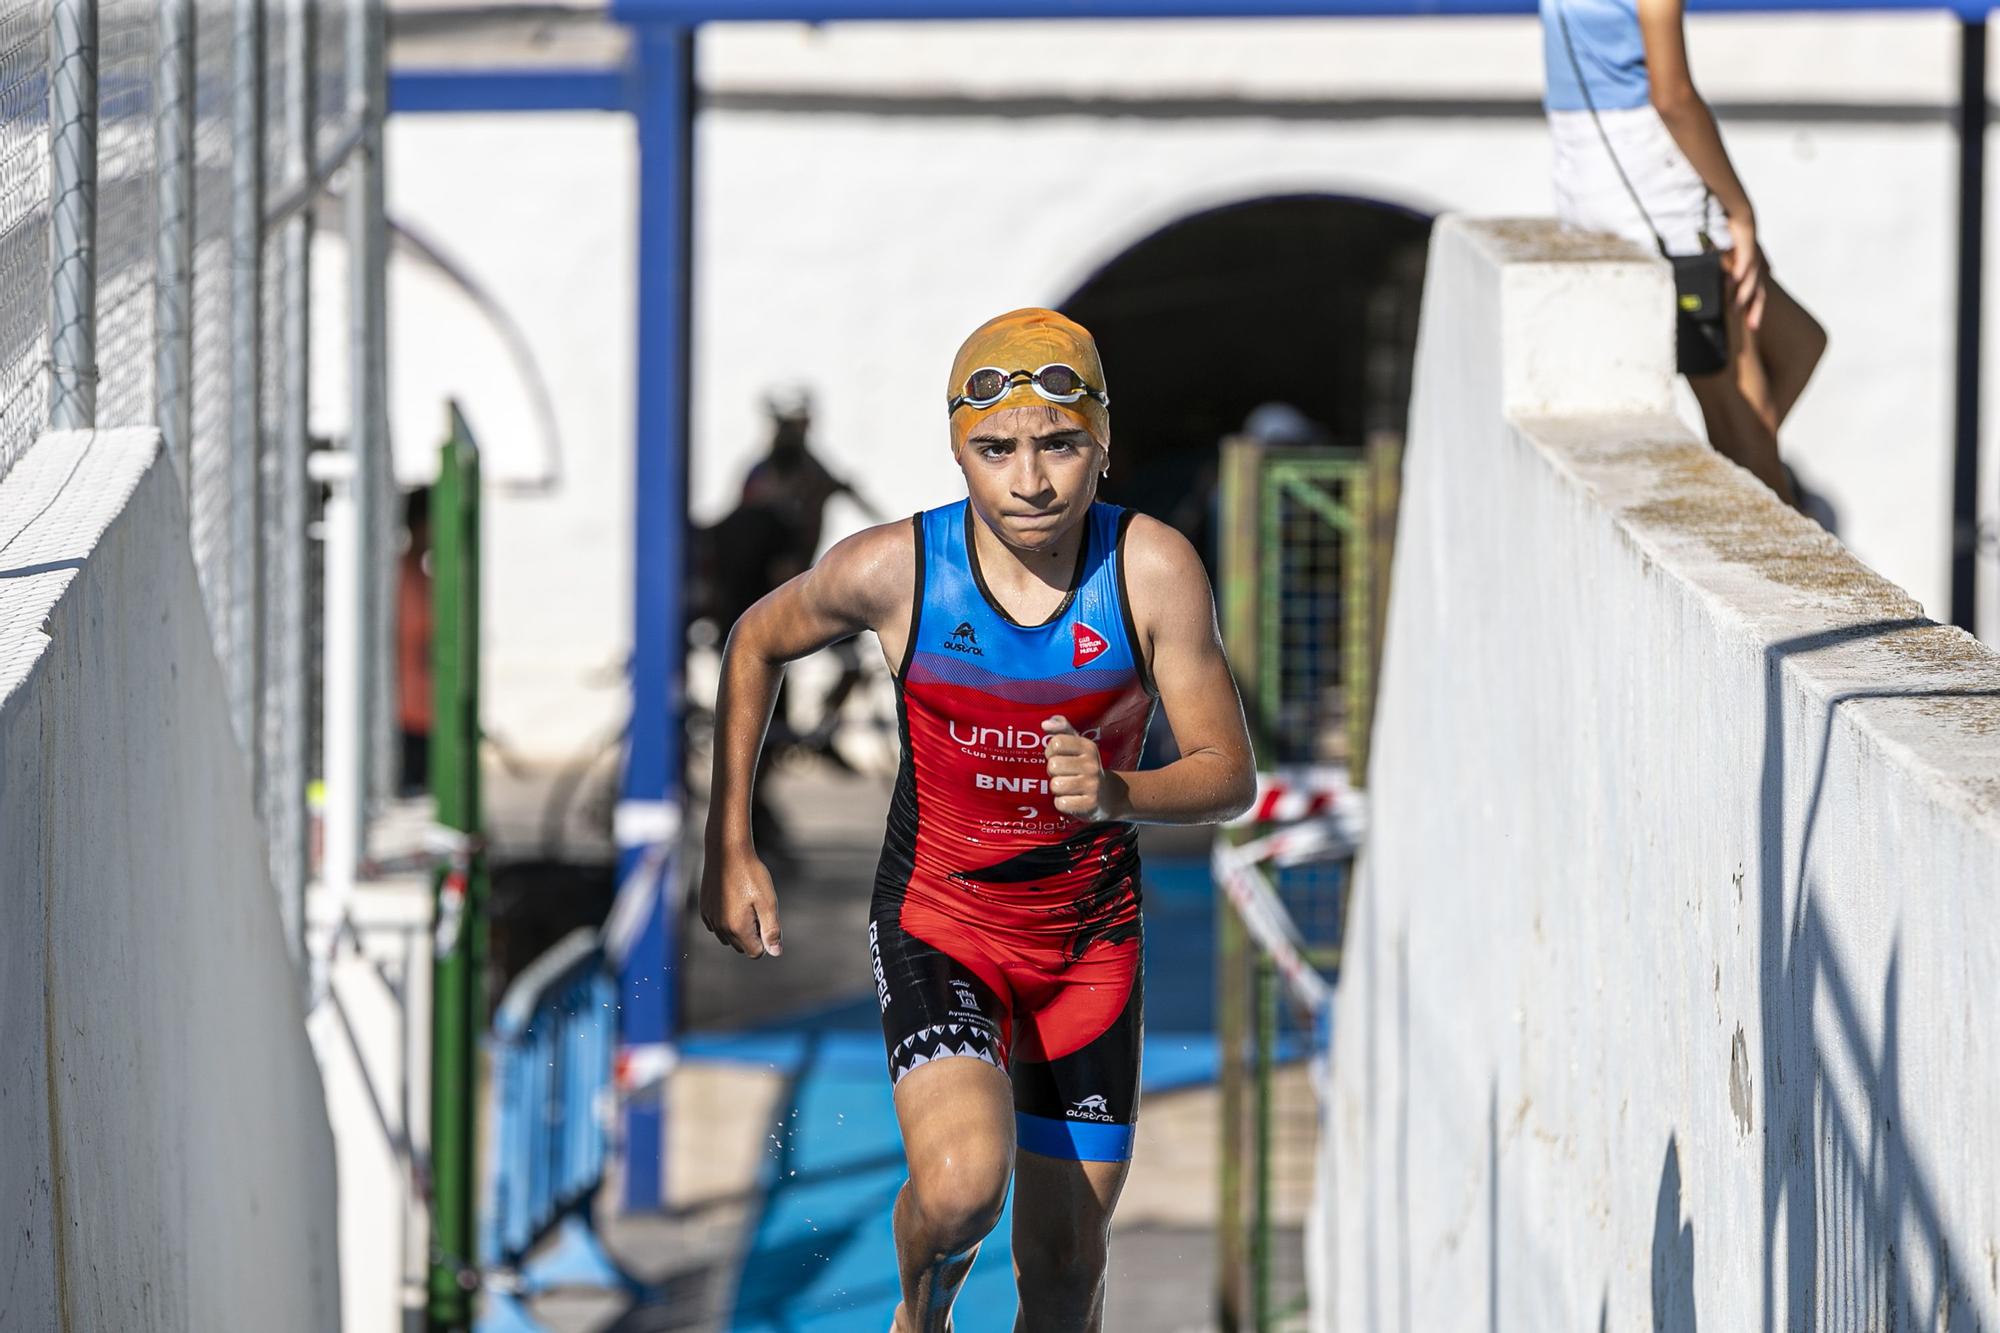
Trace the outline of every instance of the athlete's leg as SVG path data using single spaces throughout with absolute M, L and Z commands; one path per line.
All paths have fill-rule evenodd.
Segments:
M 1098 1333 L 1102 1325 L 1110 1219 L 1129 1169 L 1139 1105 L 1144 1006 L 1137 940 L 1093 950 L 1060 973 L 1061 982 L 1047 991 L 1031 992 L 1016 1020 L 1020 1027 L 1013 1070 L 1017 1144 L 1013 1238 L 1020 1312 L 1016 1333 Z
M 992 1229 L 1004 1206 L 1014 1154 L 1014 1099 L 1007 1074 L 984 1059 L 959 1056 L 931 1061 L 908 1072 L 895 1087 L 895 1103 L 911 1175 L 894 1207 L 894 1228 L 902 1293 L 893 1328 L 899 1333 L 942 1333 L 950 1327 L 950 1309 L 982 1240 Z
M 1110 1220 L 1130 1166 L 1129 1161 L 1077 1161 L 1048 1157 L 1023 1149 L 1016 1161 L 1013 1245 L 1019 1304 L 1015 1333 L 1101 1333 L 1108 1261 Z

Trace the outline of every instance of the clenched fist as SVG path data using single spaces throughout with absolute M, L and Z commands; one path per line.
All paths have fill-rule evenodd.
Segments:
M 774 886 L 767 868 L 753 851 L 711 852 L 704 861 L 700 900 L 702 924 L 722 942 L 752 958 L 782 955 L 779 919 Z
M 1056 714 L 1041 724 L 1045 734 L 1044 750 L 1055 809 L 1084 823 L 1121 819 L 1126 793 L 1124 782 L 1114 773 L 1104 770 L 1097 742 L 1077 733 L 1065 717 Z

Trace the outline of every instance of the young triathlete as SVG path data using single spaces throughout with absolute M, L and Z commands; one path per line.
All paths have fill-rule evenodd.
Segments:
M 1226 819 L 1248 807 L 1255 786 L 1250 744 L 1199 556 L 1175 529 L 1094 499 L 1110 461 L 1109 401 L 1097 349 L 1086 330 L 1051 310 L 1024 309 L 977 329 L 956 355 L 946 398 L 952 453 L 966 480 L 967 498 L 847 538 L 740 618 L 725 650 L 701 903 L 704 925 L 751 958 L 782 953 L 776 890 L 750 839 L 750 787 L 783 664 L 865 629 L 875 630 L 898 685 L 903 751 L 873 895 L 868 942 L 909 1173 L 893 1214 L 902 1290 L 896 1333 L 948 1330 L 952 1302 L 1013 1181 L 1019 1329 L 1043 1333 L 1101 1328 L 1110 1219 L 1130 1164 L 1140 1085 L 1142 932 L 1135 822 L 1199 824 Z M 1180 757 L 1154 770 L 1136 768 L 1154 705 L 1163 704 Z

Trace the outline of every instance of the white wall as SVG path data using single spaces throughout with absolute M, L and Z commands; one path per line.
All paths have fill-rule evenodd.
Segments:
M 562 457 L 553 487 L 531 489 L 548 472 L 548 451 L 523 379 L 490 322 L 459 289 L 399 249 L 390 263 L 391 426 L 399 476 L 407 483 L 432 479 L 446 427 L 445 401 L 458 396 L 482 450 L 487 500 L 482 551 L 485 727 L 489 736 L 529 760 L 564 760 L 623 721 L 632 614 L 633 331 L 635 327 L 636 141 L 629 116 L 566 112 L 496 116 L 411 115 L 391 119 L 385 149 L 388 214 L 446 253 L 515 323 L 550 386 Z
M 0 1322 L 25 1329 L 335 1329 L 339 1319 L 333 1150 L 295 975 L 286 952 L 242 756 L 236 746 L 192 564 L 177 479 L 152 430 L 45 435 L 0 482 L 0 1108 L 0 1213 L 9 1220 Z
M 700 136 L 695 507 L 705 517 L 724 509 L 763 438 L 759 396 L 769 383 L 804 377 L 820 388 L 825 447 L 893 513 L 936 502 L 955 485 L 936 397 L 956 343 L 985 316 L 1022 304 L 1055 304 L 1131 244 L 1193 211 L 1280 191 L 1331 191 L 1435 211 L 1514 215 L 1551 212 L 1539 29 L 1533 19 L 1168 23 L 721 25 L 703 29 L 703 87 L 722 98 L 762 98 L 762 110 L 722 109 L 705 114 Z M 1956 92 L 1956 24 L 1940 14 L 1787 17 L 1701 16 L 1691 22 L 1691 60 L 1707 95 L 1724 108 L 1727 140 L 1755 201 L 1773 270 L 1829 327 L 1833 347 L 1786 435 L 1789 459 L 1838 506 L 1844 537 L 1860 556 L 1941 614 L 1947 607 L 1955 142 L 1946 117 Z M 1093 98 L 1387 99 L 1373 114 L 1268 119 L 1120 111 Z M 1078 99 L 1072 115 L 927 115 L 895 101 L 931 96 Z M 1728 105 L 1802 103 L 1829 109 L 1731 119 Z M 1398 115 L 1395 98 L 1443 106 Z M 834 524 L 829 538 L 860 524 L 851 513 Z
M 1516 215 L 1551 211 L 1539 30 L 1530 18 L 1289 21 L 706 25 L 698 43 L 701 85 L 716 103 L 699 119 L 692 511 L 704 523 L 726 511 L 769 436 L 762 403 L 771 387 L 804 380 L 817 391 L 820 449 L 890 515 L 940 502 L 962 484 L 949 462 L 938 394 L 952 351 L 969 328 L 1006 307 L 1059 302 L 1128 247 L 1195 211 L 1276 192 L 1335 191 L 1431 211 Z M 1843 536 L 1860 557 L 1941 614 L 1946 607 L 1951 394 L 1956 23 L 1939 13 L 1700 17 L 1689 22 L 1693 62 L 1756 201 L 1773 269 L 1831 329 L 1832 351 L 1787 432 L 1788 457 L 1839 509 Z M 567 456 L 562 490 L 548 498 L 497 499 L 489 529 L 489 693 L 494 731 L 508 744 L 542 758 L 567 754 L 618 716 L 630 610 L 635 141 L 624 117 L 574 114 L 397 117 L 388 140 L 390 210 L 448 248 L 521 324 L 553 380 Z M 410 476 L 428 475 L 444 390 L 462 393 L 498 471 L 524 476 L 540 462 L 508 360 L 463 300 L 398 259 L 392 279 L 397 450 Z M 866 521 L 838 501 L 830 512 L 829 541 Z M 1987 559 L 1989 624 L 2000 626 L 2000 568 Z M 1238 114 L 1230 99 L 1268 103 L 1264 116 Z M 2000 265 L 1989 265 L 1990 303 L 2000 307 Z
M 1533 225 L 1451 221 L 1434 239 L 1373 761 L 1370 834 L 1339 984 L 1326 1182 L 1333 1274 L 1326 1328 L 1991 1328 L 2000 1316 L 2000 1010 L 2000 925 L 1990 909 L 2000 874 L 2000 659 L 1961 634 L 1923 621 L 1914 605 L 1689 437 L 1666 412 L 1670 354 L 1663 322 L 1639 338 L 1668 287 L 1663 268 L 1623 246 L 1594 252 Z

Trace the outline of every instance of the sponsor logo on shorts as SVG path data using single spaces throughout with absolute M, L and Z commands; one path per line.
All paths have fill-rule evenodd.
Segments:
M 1067 1113 L 1069 1118 L 1109 1123 L 1114 1123 L 1114 1118 L 1110 1113 L 1107 1099 L 1102 1094 L 1092 1094 L 1073 1104 Z
M 890 993 L 881 959 L 877 923 L 871 922 L 869 928 L 869 936 L 872 970 L 878 997 L 879 1010 L 884 1013 L 890 1004 Z
M 976 632 L 969 622 L 961 621 L 942 642 L 942 646 L 948 650 L 976 656 L 984 656 L 983 649 L 978 646 Z
M 951 984 L 955 992 L 958 1006 L 963 1010 L 976 1013 L 980 1011 L 980 1006 L 976 995 L 969 984 L 963 981 L 954 979 Z

